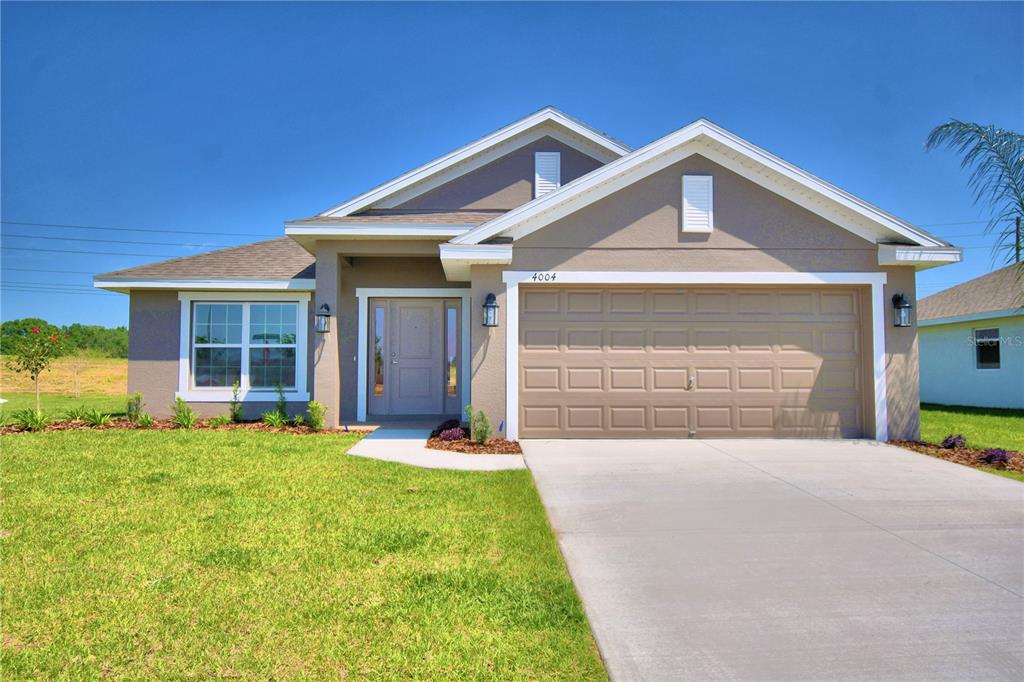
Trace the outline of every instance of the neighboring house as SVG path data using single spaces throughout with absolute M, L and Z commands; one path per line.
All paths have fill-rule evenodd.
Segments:
M 917 329 L 894 327 L 891 298 L 898 293 L 915 302 L 915 269 L 959 261 L 962 251 L 702 119 L 635 150 L 552 108 L 546 108 L 313 217 L 285 222 L 285 238 L 99 275 L 95 286 L 131 293 L 129 391 L 142 390 L 150 407 L 164 411 L 177 394 L 209 414 L 224 411 L 237 379 L 248 415 L 270 408 L 279 382 L 296 411 L 311 397 L 326 404 L 333 424 L 380 420 L 397 415 L 458 415 L 470 401 L 509 437 L 917 437 L 919 415 Z M 329 309 L 328 330 L 315 332 L 315 314 Z M 497 306 L 496 326 L 483 325 L 488 300 Z
M 918 314 L 920 333 L 921 397 L 923 402 L 954 405 L 1006 408 L 1024 408 L 1024 269 L 1011 265 L 920 300 Z

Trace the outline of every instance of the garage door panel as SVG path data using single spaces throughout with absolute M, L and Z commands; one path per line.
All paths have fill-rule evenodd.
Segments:
M 597 287 L 543 288 L 543 296 L 533 296 L 539 289 L 524 287 L 523 300 L 534 299 L 523 307 L 520 323 L 520 437 L 770 436 L 859 436 L 864 432 L 862 399 L 865 381 L 862 351 L 861 298 L 857 289 L 793 288 L 603 288 Z

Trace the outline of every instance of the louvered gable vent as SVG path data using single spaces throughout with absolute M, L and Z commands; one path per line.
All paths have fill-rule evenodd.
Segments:
M 682 226 L 683 232 L 713 232 L 713 176 L 693 175 L 684 175 L 682 180 L 683 190 Z
M 543 195 L 560 187 L 560 152 L 535 152 L 535 198 Z

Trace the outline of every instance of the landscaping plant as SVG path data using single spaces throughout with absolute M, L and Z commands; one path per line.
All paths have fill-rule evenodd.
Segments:
M 36 325 L 21 334 L 13 335 L 6 339 L 4 351 L 7 365 L 14 372 L 28 375 L 34 385 L 35 395 L 35 410 L 41 412 L 39 379 L 41 374 L 48 369 L 54 360 L 64 353 L 64 339 L 54 327 L 50 333 L 42 332 L 40 326 Z
M 297 414 L 292 420 L 292 424 L 297 427 L 301 427 L 305 426 L 306 420 L 301 414 Z
M 30 431 L 41 431 L 49 424 L 50 420 L 41 410 L 23 409 L 14 413 L 13 418 L 14 423 Z
M 219 415 L 210 419 L 208 423 L 211 426 L 215 427 L 228 425 L 234 422 L 233 421 L 230 415 Z
M 189 430 L 195 427 L 198 422 L 198 417 L 192 408 L 188 405 L 184 399 L 178 397 L 175 401 L 172 420 L 178 428 Z
M 109 425 L 112 419 L 110 415 L 104 413 L 97 409 L 92 409 L 85 412 L 84 419 L 89 426 L 94 427 L 101 427 Z
M 460 425 L 455 427 L 447 429 L 440 432 L 437 437 L 442 440 L 451 441 L 461 440 L 465 437 L 465 433 Z
M 947 449 L 955 449 L 967 447 L 967 441 L 963 436 L 958 434 L 959 435 L 949 435 L 942 441 L 941 446 Z
M 273 428 L 282 428 L 287 426 L 287 418 L 277 411 L 270 411 L 263 413 L 262 418 L 263 423 Z
M 310 401 L 307 406 L 307 414 L 310 428 L 314 431 L 322 431 L 325 427 L 325 420 L 327 409 L 323 404 L 317 401 Z
M 232 385 L 232 397 L 229 406 L 229 415 L 232 422 L 242 422 L 242 405 L 239 397 L 240 389 L 240 383 L 237 379 Z
M 144 406 L 143 395 L 141 392 L 136 391 L 129 396 L 126 406 L 126 415 L 129 421 L 136 422 L 141 414 Z
M 141 413 L 138 417 L 135 423 L 140 428 L 149 428 L 153 426 L 154 420 L 152 416 L 146 413 Z
M 485 413 L 481 410 L 474 413 L 471 405 L 467 405 L 466 409 L 466 413 L 472 439 L 480 443 L 485 443 L 490 438 L 491 432 L 491 425 Z
M 1001 465 L 1005 466 L 1010 460 L 1012 455 L 1007 450 L 1000 448 L 990 448 L 983 451 L 982 458 L 988 465 Z
M 84 421 L 89 410 L 83 405 L 72 407 L 65 412 L 64 419 L 71 421 Z
M 287 409 L 287 402 L 285 398 L 284 390 L 282 385 L 278 384 L 276 388 L 277 397 L 275 410 L 285 422 L 288 418 Z

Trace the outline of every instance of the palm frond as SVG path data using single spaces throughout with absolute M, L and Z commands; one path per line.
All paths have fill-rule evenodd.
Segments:
M 1015 219 L 1024 215 L 1024 135 L 1014 131 L 952 119 L 929 132 L 926 144 L 927 152 L 943 145 L 961 155 L 961 167 L 971 171 L 967 184 L 973 192 L 975 204 L 990 204 L 993 211 L 985 232 L 999 232 L 995 253 L 1007 252 L 1009 262 L 1013 262 L 1016 249 Z

